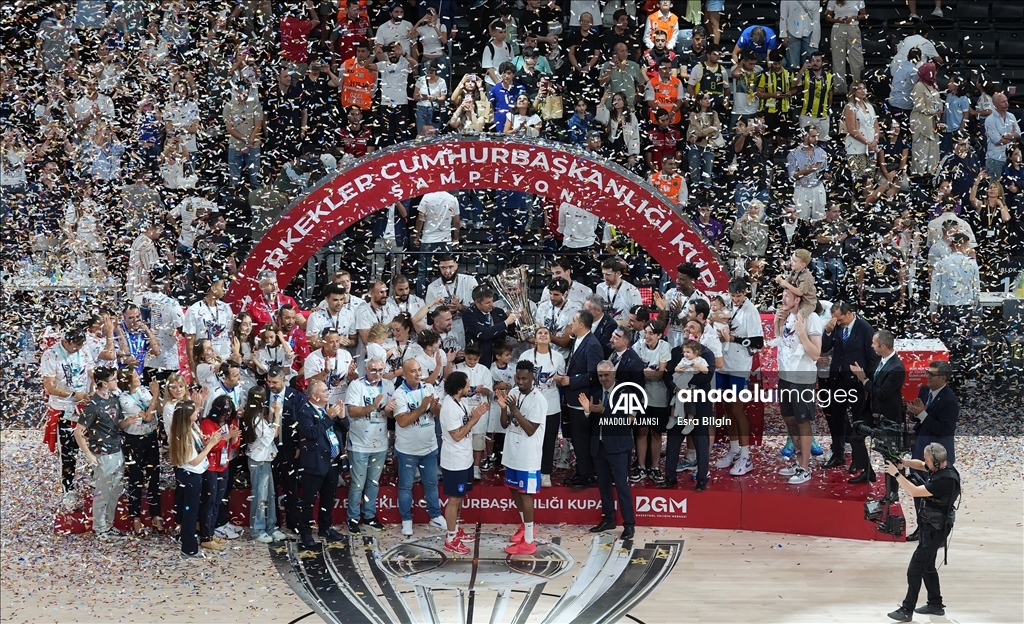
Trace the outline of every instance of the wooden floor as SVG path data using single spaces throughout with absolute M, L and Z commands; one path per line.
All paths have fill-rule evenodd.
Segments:
M 0 448 L 0 536 L 2 540 L 0 622 L 291 622 L 313 611 L 288 587 L 272 563 L 266 546 L 236 539 L 228 553 L 200 562 L 178 560 L 174 543 L 163 537 L 117 543 L 98 543 L 89 536 L 53 536 L 51 528 L 57 492 L 44 484 L 56 483 L 56 458 L 43 450 L 36 434 L 5 433 Z M 639 622 L 889 622 L 885 614 L 896 607 L 906 590 L 905 569 L 915 545 L 731 531 L 638 528 L 636 541 L 684 540 L 684 547 L 672 572 L 653 594 L 630 612 L 630 617 Z M 1014 464 L 1000 463 L 982 469 L 963 467 L 965 494 L 951 542 L 948 565 L 939 568 L 947 617 L 918 616 L 917 622 L 1024 622 L 1024 538 L 1021 463 Z M 557 537 L 576 562 L 572 570 L 550 584 L 547 593 L 563 592 L 586 560 L 591 538 L 583 527 L 539 525 L 538 539 Z M 394 528 L 379 537 L 382 550 L 402 540 Z M 440 593 L 438 600 L 448 622 L 457 612 Z M 477 622 L 484 621 L 491 607 L 481 595 Z M 481 532 L 504 534 L 508 526 L 484 525 Z M 434 533 L 417 525 L 417 539 Z M 311 614 L 300 621 L 315 622 L 319 617 Z M 508 621 L 516 610 L 510 607 L 503 621 Z

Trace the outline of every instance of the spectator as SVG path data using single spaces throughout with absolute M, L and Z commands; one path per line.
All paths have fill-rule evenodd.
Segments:
M 438 73 L 438 66 L 436 61 L 427 61 L 426 75 L 418 79 L 414 89 L 413 98 L 416 102 L 416 122 L 417 134 L 421 133 L 425 125 L 443 124 L 447 120 L 443 118 L 443 114 L 446 109 L 447 85 Z
M 288 64 L 290 69 L 300 74 L 305 73 L 309 57 L 309 34 L 320 25 L 320 19 L 314 7 L 312 0 L 305 0 L 305 10 L 309 15 L 309 19 L 303 19 L 303 12 L 296 4 L 288 3 L 284 6 L 285 13 L 281 18 L 278 28 L 280 35 L 280 55 Z
M 913 110 L 910 121 L 913 139 L 913 170 L 914 175 L 932 177 L 936 171 L 939 159 L 939 129 L 943 107 L 941 96 L 935 81 L 935 64 L 925 63 L 918 70 L 919 80 L 913 91 Z
M 791 151 L 787 159 L 787 168 L 790 176 L 794 181 L 793 203 L 797 208 L 798 219 L 817 221 L 824 216 L 827 197 L 823 172 L 828 171 L 828 162 L 826 153 L 818 144 L 818 129 L 813 126 L 808 126 L 803 129 L 803 145 Z
M 925 22 L 916 22 L 915 33 L 904 38 L 897 47 L 897 50 L 890 65 L 890 71 L 894 74 L 897 63 L 907 60 L 909 51 L 915 48 L 920 49 L 922 56 L 922 60 L 926 62 L 930 61 L 938 65 L 943 64 L 943 59 L 938 53 L 934 45 L 927 37 L 930 31 L 929 25 Z
M 602 51 L 609 59 L 616 55 L 615 48 L 620 43 L 627 45 L 627 57 L 633 60 L 639 59 L 641 52 L 640 44 L 631 25 L 631 15 L 620 7 L 616 9 L 610 8 L 617 3 L 612 2 L 606 4 L 602 12 L 604 19 L 605 32 L 602 36 Z M 613 16 L 612 20 L 608 20 L 609 13 Z
M 673 202 L 681 209 L 687 205 L 689 197 L 685 178 L 677 172 L 677 162 L 674 155 L 668 153 L 662 160 L 660 168 L 651 175 L 650 181 L 652 185 Z
M 515 69 L 512 63 L 506 61 L 499 67 L 500 79 L 489 89 L 488 98 L 492 107 L 495 127 L 503 132 L 506 125 L 507 118 L 519 95 L 526 92 L 523 86 L 514 82 Z
M 717 112 L 712 109 L 712 96 L 704 91 L 697 100 L 697 108 L 689 113 L 689 126 L 687 134 L 687 156 L 691 183 L 695 188 L 709 184 L 713 180 L 714 149 L 719 146 L 724 146 L 724 139 L 722 135 L 722 127 Z
M 368 41 L 364 40 L 355 44 L 355 55 L 342 62 L 341 77 L 341 104 L 346 110 L 354 106 L 365 112 L 369 112 L 373 105 L 374 94 L 376 90 L 378 67 L 370 55 L 371 47 Z
M 947 89 L 944 99 L 944 111 L 941 116 L 944 127 L 941 133 L 940 154 L 944 156 L 949 155 L 953 148 L 953 136 L 961 132 L 966 132 L 971 113 L 969 97 L 960 93 L 961 79 L 957 76 L 952 76 L 947 83 Z
M 832 24 L 830 43 L 832 51 L 833 67 L 837 76 L 836 94 L 847 95 L 847 85 L 851 83 L 855 85 L 860 81 L 864 63 L 863 52 L 863 40 L 859 25 L 867 16 L 864 0 L 829 0 L 825 15 L 826 21 Z M 847 65 L 852 81 L 847 81 Z
M 621 165 L 631 168 L 636 164 L 640 151 L 640 124 L 625 93 L 618 91 L 611 96 L 611 106 L 607 105 L 608 91 L 599 105 L 596 119 L 597 123 L 604 125 L 606 134 L 605 139 L 612 152 L 612 158 Z
M 491 39 L 484 49 L 481 63 L 481 67 L 485 73 L 484 80 L 489 88 L 494 87 L 500 83 L 506 82 L 504 78 L 505 71 L 502 66 L 511 60 L 513 55 L 511 47 L 506 40 L 506 30 L 504 24 L 499 21 L 494 21 L 489 27 Z M 515 66 L 512 65 L 513 76 L 515 72 Z
M 823 54 L 814 49 L 809 55 L 806 65 L 795 76 L 798 88 L 802 93 L 802 106 L 799 116 L 799 127 L 803 129 L 811 124 L 818 130 L 818 141 L 823 144 L 829 140 L 829 117 L 833 102 L 834 76 L 832 72 L 823 70 Z
M 433 7 L 427 7 L 426 12 L 414 26 L 410 36 L 412 41 L 418 41 L 422 49 L 420 60 L 425 71 L 433 64 L 442 81 L 447 85 L 451 78 L 451 65 L 446 53 L 445 47 L 448 42 L 448 27 L 442 22 L 437 10 Z
M 232 99 L 224 104 L 223 115 L 228 140 L 228 164 L 231 183 L 236 186 L 241 185 L 243 172 L 247 175 L 250 185 L 254 188 L 259 186 L 260 151 L 262 130 L 264 118 L 263 110 L 258 101 L 249 98 L 248 90 L 236 82 L 232 87 Z
M 658 0 L 657 5 L 658 10 L 649 14 L 647 18 L 644 40 L 646 47 L 650 49 L 655 47 L 655 39 L 660 33 L 664 33 L 666 41 L 665 46 L 670 50 L 675 48 L 679 33 L 679 18 L 672 11 L 672 0 Z
M 377 68 L 380 79 L 380 95 L 379 110 L 382 139 L 386 141 L 385 145 L 392 145 L 408 138 L 408 84 L 410 75 L 415 71 L 416 64 L 400 42 L 390 43 L 386 49 L 378 42 L 375 52 L 377 61 Z M 401 7 L 392 10 L 393 20 L 396 11 L 400 11 Z M 381 35 L 378 30 L 378 40 Z
M 725 104 L 725 99 L 730 93 L 730 88 L 726 73 L 725 67 L 719 63 L 720 50 L 717 45 L 713 44 L 706 47 L 706 60 L 698 63 L 690 69 L 687 85 L 688 94 L 693 97 L 705 92 L 709 93 L 713 97 L 714 107 L 721 110 Z M 748 95 L 753 95 L 752 90 L 748 90 Z M 747 84 L 748 89 L 756 85 Z
M 370 28 L 369 20 L 363 12 L 360 0 L 346 0 L 344 8 L 344 17 L 339 13 L 336 29 L 330 35 L 333 42 L 338 60 L 343 63 L 356 56 L 356 48 L 359 44 L 367 41 L 369 36 Z
M 986 170 L 991 178 L 996 179 L 1001 176 L 1007 160 L 1007 146 L 1020 139 L 1021 135 L 1020 127 L 1014 115 L 1008 112 L 1009 104 L 1007 96 L 1002 93 L 997 93 L 993 98 L 994 113 L 988 116 L 985 121 L 985 133 L 987 140 L 986 163 Z
M 922 65 L 920 50 L 915 48 L 909 51 L 908 56 L 906 60 L 896 62 L 892 75 L 890 95 L 886 102 L 887 107 L 894 120 L 900 123 L 903 132 L 909 132 L 909 118 L 914 106 L 913 90 L 919 79 L 919 69 Z
M 794 72 L 818 49 L 820 37 L 821 4 L 814 0 L 798 0 L 794 2 L 787 2 L 780 4 L 780 24 L 778 36 L 786 50 L 786 59 L 787 69 Z
M 599 84 L 606 88 L 606 93 L 621 93 L 625 98 L 626 105 L 631 109 L 634 107 L 636 95 L 647 83 L 647 77 L 638 64 L 628 58 L 628 49 L 626 44 L 621 42 L 614 45 L 614 56 L 602 67 L 599 79 Z M 614 101 L 605 97 L 601 104 L 611 109 Z
M 732 58 L 739 58 L 741 51 L 753 51 L 757 56 L 759 61 L 764 61 L 767 57 L 769 52 L 776 50 L 779 46 L 779 41 L 774 31 L 767 26 L 751 25 L 742 31 L 732 51 Z
M 849 169 L 854 181 L 859 180 L 869 175 L 873 167 L 874 154 L 877 150 L 879 135 L 879 122 L 873 106 L 868 102 L 866 85 L 860 81 L 852 85 L 844 112 L 844 119 L 847 131 L 845 142 Z
M 410 65 L 414 64 L 411 48 L 413 25 L 404 19 L 404 5 L 400 2 L 394 2 L 389 10 L 390 20 L 377 27 L 374 40 L 375 46 L 391 52 L 395 43 L 401 44 L 402 51 L 394 53 L 398 57 L 410 57 Z M 379 50 L 377 54 L 378 61 L 382 60 Z
M 846 272 L 842 254 L 843 244 L 849 235 L 849 225 L 841 216 L 841 210 L 838 204 L 833 203 L 828 206 L 824 218 L 815 224 L 811 235 L 815 245 L 812 264 L 815 275 L 815 282 L 822 286 L 821 291 L 825 300 L 834 302 Z
M 658 63 L 656 71 L 647 84 L 645 96 L 650 112 L 650 118 L 652 122 L 657 123 L 657 111 L 664 110 L 670 114 L 668 123 L 673 126 L 678 126 L 682 118 L 681 110 L 683 106 L 686 91 L 681 80 L 673 74 L 673 65 L 672 60 L 663 56 Z

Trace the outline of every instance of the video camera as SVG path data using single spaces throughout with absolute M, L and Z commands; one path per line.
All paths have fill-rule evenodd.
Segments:
M 903 456 L 911 450 L 910 437 L 905 422 L 896 422 L 882 419 L 875 428 L 863 423 L 854 423 L 853 430 L 856 436 L 872 437 L 872 449 L 880 454 L 888 461 L 899 465 Z M 876 522 L 878 531 L 898 537 L 903 534 L 905 527 L 904 519 L 900 516 L 889 514 L 889 506 L 898 499 L 898 492 L 895 487 L 894 480 L 886 476 L 886 494 L 881 500 L 868 500 L 864 506 L 865 520 Z

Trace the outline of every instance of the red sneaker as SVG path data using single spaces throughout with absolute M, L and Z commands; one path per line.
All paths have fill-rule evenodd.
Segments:
M 515 543 L 505 547 L 504 551 L 508 554 L 513 555 L 531 555 L 537 553 L 537 547 L 536 542 L 527 542 L 523 541 L 521 542 Z
M 457 537 L 461 542 L 466 543 L 470 543 L 475 542 L 475 535 L 468 534 L 463 531 L 461 527 L 459 527 L 457 533 Z
M 525 539 L 525 525 L 521 523 L 518 528 L 516 532 L 510 537 L 510 542 L 514 544 L 523 542 Z
M 445 541 L 444 550 L 456 554 L 464 555 L 470 553 L 470 549 L 456 536 L 454 539 Z

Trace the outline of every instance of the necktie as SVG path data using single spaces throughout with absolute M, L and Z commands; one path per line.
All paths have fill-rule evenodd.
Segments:
M 926 408 L 930 406 L 934 399 L 934 393 L 930 391 L 929 394 L 926 404 Z
M 618 353 L 614 353 L 611 358 L 611 361 L 613 365 L 617 366 L 621 358 L 620 354 Z
M 604 389 L 603 394 L 602 405 L 606 411 L 610 409 L 609 398 L 609 391 Z
M 851 327 L 847 326 L 844 328 L 843 335 L 843 340 L 844 344 L 849 338 L 850 334 L 850 328 Z

